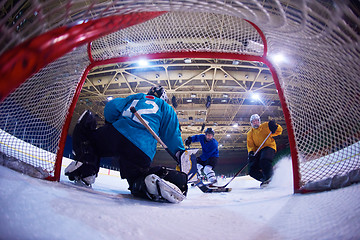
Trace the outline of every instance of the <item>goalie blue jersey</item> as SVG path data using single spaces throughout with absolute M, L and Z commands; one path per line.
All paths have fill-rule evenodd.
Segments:
M 157 141 L 130 110 L 130 107 L 134 106 L 143 119 L 147 122 L 150 127 L 160 138 L 167 146 L 170 151 L 175 154 L 178 150 L 184 150 L 184 146 L 181 137 L 178 119 L 176 114 L 172 107 L 163 100 L 153 96 L 140 93 L 139 94 L 131 95 L 125 98 L 117 98 L 112 100 L 106 104 L 104 111 L 105 120 L 110 123 L 122 134 L 152 159 L 156 152 Z

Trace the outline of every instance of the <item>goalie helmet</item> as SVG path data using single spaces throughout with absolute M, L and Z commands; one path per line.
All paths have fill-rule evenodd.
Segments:
M 214 130 L 212 128 L 208 128 L 205 130 L 205 134 L 212 134 L 214 137 L 215 133 Z
M 159 98 L 162 99 L 167 102 L 168 100 L 168 99 L 165 89 L 161 86 L 153 86 L 155 87 L 151 87 L 151 88 L 147 94 L 147 95 L 151 95 Z
M 258 114 L 253 114 L 250 118 L 250 122 L 252 127 L 254 128 L 258 128 L 261 122 L 260 117 Z M 255 125 L 253 124 L 253 120 L 258 120 L 259 121 L 259 125 Z

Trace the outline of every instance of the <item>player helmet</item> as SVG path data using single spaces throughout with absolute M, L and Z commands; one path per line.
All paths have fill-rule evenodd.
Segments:
M 165 100 L 163 101 L 168 101 L 168 99 L 165 89 L 161 86 L 153 86 L 155 87 L 151 87 L 151 88 L 147 94 L 148 95 L 152 95 L 159 98 Z
M 253 120 L 258 120 L 260 125 L 261 122 L 260 117 L 258 114 L 253 114 L 250 118 L 250 122 L 252 127 L 255 128 L 259 127 L 259 125 L 253 125 Z
M 208 128 L 205 130 L 205 134 L 210 134 L 214 135 L 215 133 L 213 129 L 212 128 Z

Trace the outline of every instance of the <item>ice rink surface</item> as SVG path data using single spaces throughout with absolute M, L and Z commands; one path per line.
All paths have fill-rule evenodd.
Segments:
M 160 203 L 134 198 L 127 189 L 127 183 L 116 174 L 100 174 L 93 186 L 93 190 L 80 189 L 70 185 L 66 177 L 62 175 L 60 182 L 49 182 L 24 175 L 0 165 L 0 235 L 0 239 L 134 239 L 170 239 L 174 240 L 181 239 L 284 239 L 360 239 L 360 183 L 345 188 L 326 192 L 307 194 L 293 194 L 291 165 L 290 158 L 284 158 L 276 166 L 274 178 L 268 188 L 260 189 L 259 183 L 248 176 L 238 177 L 228 186 L 234 188 L 230 193 L 202 193 L 197 187 L 190 187 L 186 199 L 178 204 Z M 220 180 L 220 184 L 228 183 L 229 179 Z

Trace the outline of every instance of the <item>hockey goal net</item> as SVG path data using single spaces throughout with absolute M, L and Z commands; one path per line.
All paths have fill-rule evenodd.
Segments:
M 0 145 L 1 159 L 10 158 L 23 164 L 32 166 L 41 173 L 41 177 L 58 181 L 66 135 L 76 102 L 87 74 L 93 67 L 145 56 L 149 58 L 200 57 L 214 57 L 262 62 L 269 67 L 276 85 L 286 120 L 293 164 L 295 192 L 315 191 L 341 187 L 360 181 L 360 80 L 359 9 L 355 1 L 230 1 L 168 1 L 144 1 L 94 1 L 90 5 L 85 1 L 15 1 L 3 1 L 0 33 L 0 99 Z M 269 57 L 280 53 L 288 59 L 280 64 Z

